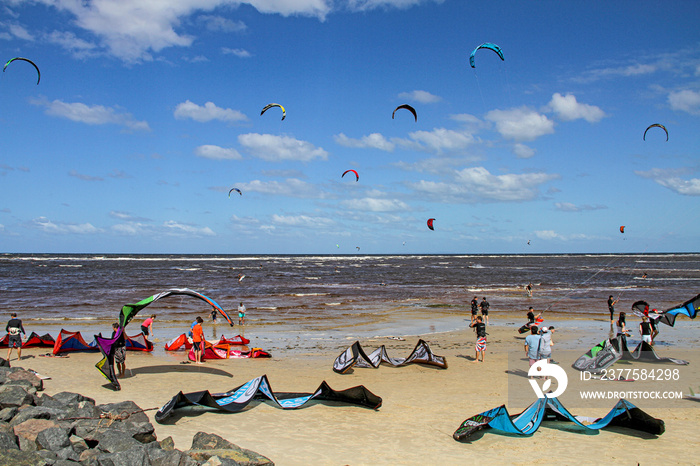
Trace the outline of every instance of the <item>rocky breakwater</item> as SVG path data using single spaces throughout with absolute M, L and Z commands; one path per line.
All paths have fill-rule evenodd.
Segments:
M 194 436 L 191 449 L 186 451 L 176 450 L 171 436 L 158 442 L 153 426 L 144 411 L 132 401 L 97 405 L 93 399 L 71 392 L 62 392 L 51 396 L 42 393 L 43 381 L 32 371 L 17 367 L 10 368 L 0 357 L 0 383 L 0 466 L 47 465 L 133 466 L 246 465 L 274 465 L 272 461 L 262 455 L 239 447 L 216 435 L 200 432 Z

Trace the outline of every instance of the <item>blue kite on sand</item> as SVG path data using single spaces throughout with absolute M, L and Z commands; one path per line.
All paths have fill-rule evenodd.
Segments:
M 290 393 L 282 392 L 274 393 L 265 374 L 225 393 L 211 393 L 207 391 L 202 391 L 185 394 L 180 392 L 154 414 L 156 422 L 164 423 L 173 415 L 175 410 L 190 406 L 200 406 L 230 413 L 240 412 L 246 408 L 251 401 L 258 400 L 270 400 L 278 407 L 284 409 L 295 409 L 303 407 L 312 400 L 338 402 L 357 405 L 377 410 L 381 407 L 382 398 L 377 396 L 361 385 L 338 391 L 332 389 L 325 381 L 312 393 Z
M 620 399 L 611 411 L 604 418 L 591 418 L 573 415 L 565 408 L 557 398 L 540 398 L 519 414 L 513 416 L 509 415 L 507 408 L 503 405 L 473 416 L 464 421 L 454 433 L 453 438 L 458 441 L 465 442 L 470 441 L 470 437 L 482 430 L 492 428 L 510 434 L 522 436 L 527 436 L 535 433 L 543 421 L 569 421 L 585 429 L 584 431 L 597 430 L 607 427 L 618 426 L 640 431 L 659 436 L 665 432 L 665 425 L 663 420 L 654 418 L 624 399 Z

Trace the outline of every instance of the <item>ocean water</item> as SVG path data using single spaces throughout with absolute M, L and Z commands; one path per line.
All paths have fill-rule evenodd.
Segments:
M 247 305 L 246 332 L 277 338 L 352 338 L 356 336 L 418 334 L 463 328 L 472 296 L 485 297 L 491 303 L 491 316 L 523 314 L 529 305 L 553 315 L 607 316 L 607 297 L 611 294 L 620 299 L 617 310 L 627 310 L 635 300 L 644 299 L 654 308 L 664 309 L 700 294 L 700 254 L 635 254 L 615 255 L 597 254 L 551 255 L 385 255 L 316 256 L 306 255 L 184 255 L 0 254 L 0 317 L 17 311 L 27 330 L 55 334 L 61 329 L 109 333 L 121 307 L 170 288 L 191 288 L 212 298 L 235 316 L 239 301 Z M 159 338 L 171 338 L 185 331 L 198 314 L 209 323 L 209 305 L 195 298 L 178 296 L 164 299 L 143 310 L 126 331 L 135 334 L 142 319 L 157 313 L 155 328 Z M 220 323 L 209 330 L 230 336 L 243 332 Z M 524 286 L 533 283 L 533 297 L 527 297 Z

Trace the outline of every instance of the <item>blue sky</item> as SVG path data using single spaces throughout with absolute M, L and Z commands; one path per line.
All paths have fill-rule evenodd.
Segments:
M 415 0 L 171 0 L 164 2 L 141 0 L 6 0 L 0 8 L 0 58 L 29 57 L 41 69 L 41 82 L 28 62 L 14 61 L 0 77 L 0 252 L 240 253 L 294 253 L 355 254 L 434 253 L 698 252 L 700 206 L 700 2 L 607 2 Z M 470 51 L 485 41 L 500 45 L 505 61 L 489 50 L 478 50 L 475 69 L 469 66 Z M 286 107 L 284 122 L 279 107 L 260 115 L 263 106 L 274 101 Z M 417 123 L 407 110 L 392 110 L 405 102 L 417 109 Z M 669 142 L 660 128 L 643 131 L 654 122 L 667 127 Z M 350 168 L 360 173 L 359 181 L 341 174 Z M 435 231 L 427 229 L 428 218 L 435 218 Z M 233 186 L 244 194 L 227 196 Z

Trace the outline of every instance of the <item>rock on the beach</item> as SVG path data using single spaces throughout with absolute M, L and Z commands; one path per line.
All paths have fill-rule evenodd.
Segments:
M 202 432 L 197 432 L 193 438 L 192 447 L 186 453 L 195 460 L 207 462 L 212 458 L 217 457 L 222 462 L 217 464 L 227 465 L 231 464 L 224 461 L 231 460 L 240 465 L 250 466 L 275 465 L 270 459 L 250 450 L 244 449 L 215 434 L 210 434 Z
M 169 437 L 157 442 L 154 426 L 142 409 L 133 400 L 96 406 L 94 399 L 76 393 L 62 392 L 52 396 L 35 394 L 43 388 L 43 382 L 31 371 L 26 371 L 21 368 L 9 368 L 0 366 L 0 466 L 48 465 L 65 466 L 78 463 L 88 466 L 200 466 L 274 465 L 268 458 L 240 447 L 216 435 L 199 432 L 193 439 L 192 449 L 186 452 L 175 449 L 173 439 Z

